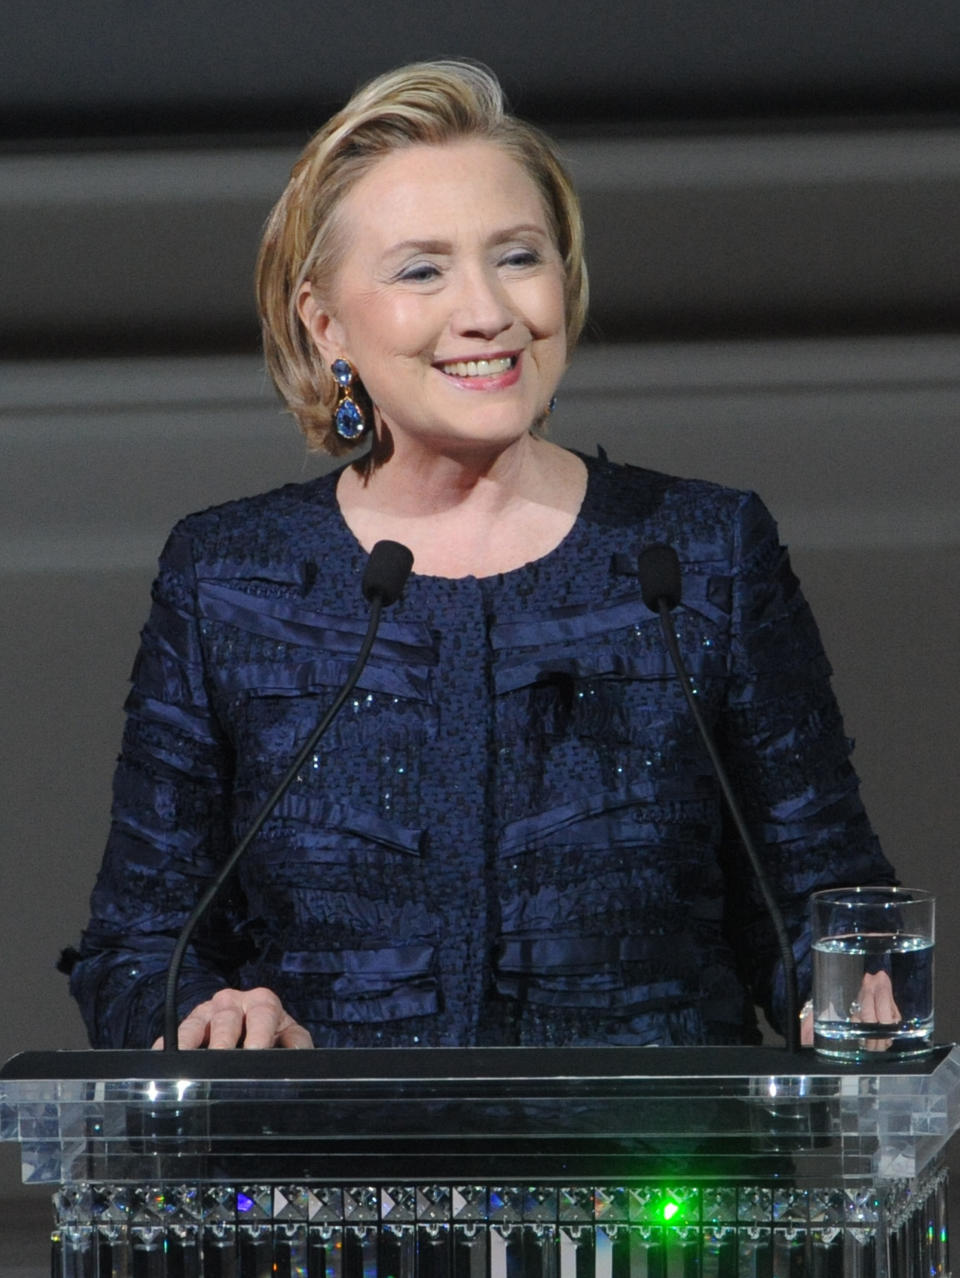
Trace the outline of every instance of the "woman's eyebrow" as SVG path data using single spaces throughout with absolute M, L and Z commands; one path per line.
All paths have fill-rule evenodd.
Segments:
M 452 241 L 435 238 L 410 238 L 396 243 L 386 248 L 381 256 L 384 259 L 411 251 L 448 254 L 453 251 Z M 535 223 L 523 222 L 498 229 L 487 236 L 487 243 L 494 244 L 503 242 L 523 233 L 533 233 L 543 238 L 549 238 L 549 233 L 544 227 Z

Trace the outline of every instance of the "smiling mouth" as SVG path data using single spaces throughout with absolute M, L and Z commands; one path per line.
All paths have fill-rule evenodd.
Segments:
M 483 377 L 496 376 L 509 371 L 516 365 L 517 355 L 491 359 L 482 359 L 474 361 L 462 361 L 439 365 L 440 371 L 447 375 L 459 377 Z

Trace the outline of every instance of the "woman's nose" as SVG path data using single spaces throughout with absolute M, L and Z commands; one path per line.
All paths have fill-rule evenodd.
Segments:
M 479 335 L 488 339 L 504 331 L 514 323 L 515 315 L 507 294 L 495 271 L 477 268 L 464 274 L 452 319 L 456 331 L 465 335 Z

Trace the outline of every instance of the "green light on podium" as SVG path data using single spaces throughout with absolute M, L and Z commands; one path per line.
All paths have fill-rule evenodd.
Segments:
M 659 1216 L 664 1224 L 676 1223 L 678 1218 L 682 1213 L 681 1205 L 671 1198 L 667 1198 L 660 1203 L 659 1208 Z

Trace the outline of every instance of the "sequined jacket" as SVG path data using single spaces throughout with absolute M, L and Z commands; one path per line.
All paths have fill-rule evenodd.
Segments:
M 819 637 L 770 517 L 756 496 L 611 463 L 590 459 L 587 494 L 575 526 L 553 553 L 514 571 L 486 579 L 412 576 L 401 601 L 389 609 L 356 693 L 253 845 L 189 951 L 180 993 L 183 1012 L 223 985 L 268 984 L 320 1045 L 662 1043 L 752 1040 L 757 1002 L 776 1024 L 784 997 L 776 947 L 738 843 L 727 828 L 714 776 L 664 649 L 658 620 L 642 603 L 635 557 L 650 542 L 670 542 L 682 559 L 684 598 L 674 617 L 682 651 L 752 827 L 795 946 L 802 988 L 809 984 L 808 893 L 824 885 L 891 878 L 863 812 Z M 116 776 L 112 831 L 71 982 L 96 1046 L 145 1045 L 160 1031 L 163 976 L 177 931 L 219 863 L 249 823 L 348 672 L 367 621 L 359 584 L 366 557 L 339 514 L 333 475 L 192 515 L 176 527 L 164 550 L 127 704 L 127 726 Z

